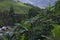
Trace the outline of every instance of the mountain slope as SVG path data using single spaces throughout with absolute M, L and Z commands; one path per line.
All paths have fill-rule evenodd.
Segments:
M 11 5 L 13 5 L 13 6 L 15 13 L 19 13 L 17 14 L 21 13 L 24 14 L 28 13 L 28 12 L 31 7 L 32 6 L 28 6 L 23 3 L 19 2 L 15 2 L 10 0 L 7 0 L 3 1 L 5 0 L 0 0 L 0 13 L 2 11 L 9 10 Z

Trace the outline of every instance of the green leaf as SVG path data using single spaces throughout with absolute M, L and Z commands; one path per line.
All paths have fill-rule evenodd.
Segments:
M 24 33 L 21 37 L 21 40 L 25 40 L 25 38 Z

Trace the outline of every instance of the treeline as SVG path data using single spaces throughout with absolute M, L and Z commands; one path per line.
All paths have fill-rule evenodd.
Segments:
M 31 10 L 30 8 L 28 14 L 24 14 L 20 13 L 18 14 L 17 12 L 16 14 L 12 5 L 9 10 L 6 10 L 2 12 L 0 12 L 0 16 L 3 23 L 2 26 L 5 25 L 14 25 L 14 23 L 20 23 L 22 19 L 25 20 L 31 18 L 35 16 L 40 12 L 40 8 L 36 7 L 32 7 Z M 29 3 L 29 5 L 30 5 L 30 4 Z

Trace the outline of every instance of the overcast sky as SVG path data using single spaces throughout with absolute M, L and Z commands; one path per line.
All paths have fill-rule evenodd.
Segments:
M 55 5 L 54 4 L 56 0 L 20 0 L 20 1 L 25 3 L 29 3 L 42 8 L 47 6 L 50 1 L 51 5 Z

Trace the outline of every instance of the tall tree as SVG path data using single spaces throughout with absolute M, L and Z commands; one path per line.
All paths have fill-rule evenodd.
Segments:
M 55 11 L 57 16 L 60 15 L 60 0 L 58 0 L 55 5 Z
M 55 5 L 55 14 L 56 18 L 55 18 L 59 25 L 60 23 L 60 0 L 58 0 Z
M 10 17 L 9 21 L 11 25 L 14 25 L 15 21 L 15 15 L 14 11 L 13 6 L 11 6 L 9 12 L 9 19 Z

